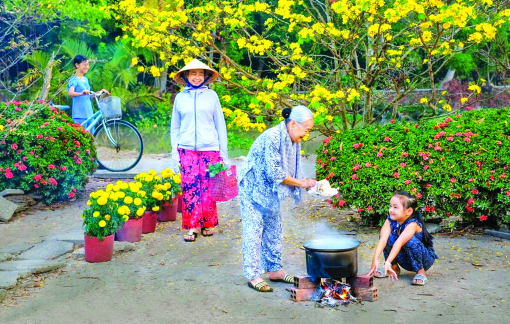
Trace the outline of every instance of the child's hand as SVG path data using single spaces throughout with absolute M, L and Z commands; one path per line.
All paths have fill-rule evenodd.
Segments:
M 397 274 L 392 268 L 391 263 L 387 262 L 385 262 L 384 269 L 384 273 L 387 274 L 388 274 L 389 278 L 390 281 L 394 281 L 398 280 L 398 278 Z
M 376 271 L 378 271 L 379 266 L 378 265 L 378 260 L 376 259 L 377 260 L 373 260 L 370 271 L 368 274 L 369 276 L 373 275 Z

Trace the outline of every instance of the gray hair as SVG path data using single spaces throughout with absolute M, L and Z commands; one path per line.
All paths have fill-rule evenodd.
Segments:
M 294 106 L 291 110 L 290 116 L 288 118 L 289 121 L 292 120 L 296 121 L 297 123 L 302 124 L 311 119 L 313 120 L 314 116 L 312 111 L 306 107 L 302 105 Z

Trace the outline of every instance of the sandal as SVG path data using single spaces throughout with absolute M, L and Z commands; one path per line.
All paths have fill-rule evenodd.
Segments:
M 387 276 L 389 275 L 384 273 L 384 268 L 379 270 L 378 270 L 373 273 L 373 276 L 376 278 L 384 278 L 389 277 Z
M 204 234 L 204 232 L 212 232 L 213 230 L 213 228 L 203 227 L 202 229 L 201 227 L 201 232 L 202 236 L 207 237 L 213 236 L 214 233 Z
M 294 284 L 294 276 L 290 275 L 287 274 L 283 279 L 269 279 L 270 281 L 275 282 L 282 282 L 292 284 Z
M 248 282 L 248 286 L 251 288 L 255 289 L 256 291 L 263 292 L 271 292 L 274 290 L 264 281 L 262 281 L 254 285 L 250 282 Z M 268 287 L 266 288 L 264 290 L 264 287 Z
M 416 274 L 413 279 L 412 284 L 413 285 L 424 286 L 428 281 L 427 277 L 424 275 L 420 274 Z M 417 281 L 420 280 L 421 280 L 421 282 Z
M 184 233 L 183 236 L 185 242 L 193 242 L 197 239 L 195 238 L 199 235 L 197 233 L 190 230 Z M 193 238 L 190 238 L 191 237 Z

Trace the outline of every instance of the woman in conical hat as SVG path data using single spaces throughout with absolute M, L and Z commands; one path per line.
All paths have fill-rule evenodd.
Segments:
M 187 242 L 193 242 L 200 232 L 203 236 L 212 236 L 214 227 L 218 226 L 218 218 L 216 204 L 213 200 L 209 180 L 206 171 L 208 165 L 222 162 L 228 167 L 227 133 L 225 121 L 219 99 L 215 91 L 210 89 L 206 85 L 217 80 L 219 73 L 196 59 L 194 59 L 178 72 L 174 78 L 177 83 L 185 86 L 182 92 L 178 93 L 175 99 L 172 112 L 171 131 L 172 159 L 174 170 L 180 167 L 182 179 L 181 185 L 183 194 L 182 219 L 182 228 L 186 231 L 183 238 Z

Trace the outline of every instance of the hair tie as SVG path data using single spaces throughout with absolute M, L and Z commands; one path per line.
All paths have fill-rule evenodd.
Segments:
M 284 119 L 288 119 L 291 113 L 291 109 L 290 108 L 286 108 L 285 109 L 284 108 L 282 112 L 282 116 Z

